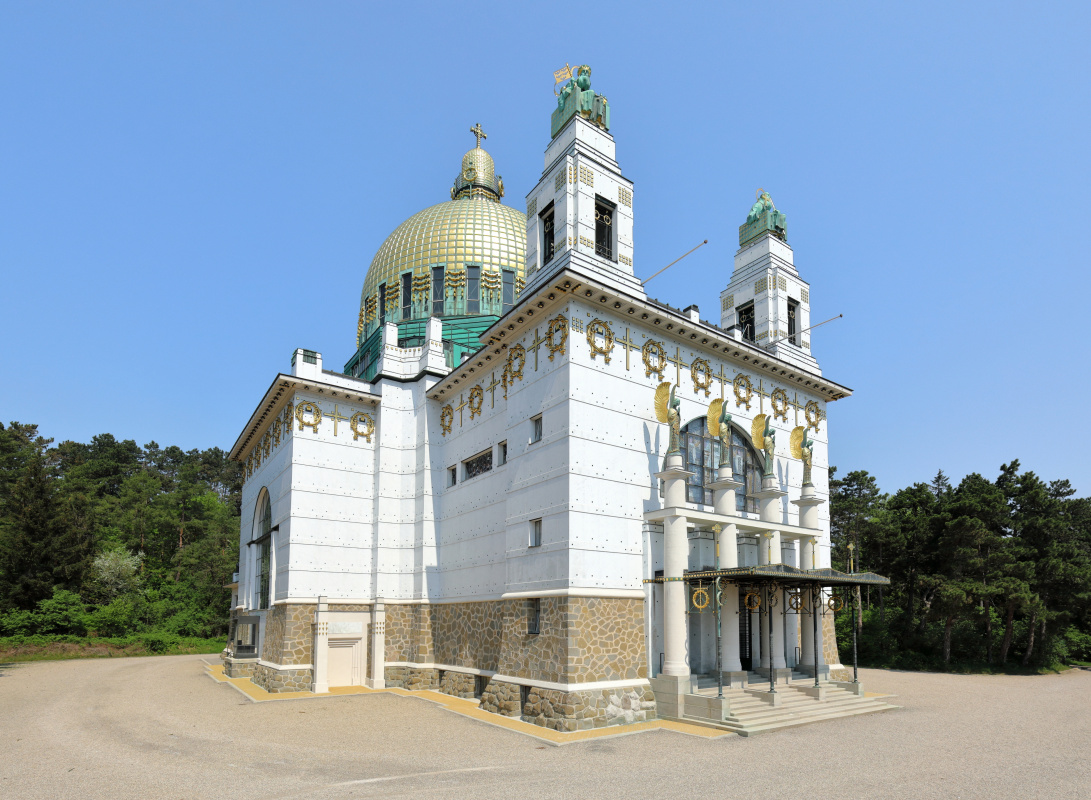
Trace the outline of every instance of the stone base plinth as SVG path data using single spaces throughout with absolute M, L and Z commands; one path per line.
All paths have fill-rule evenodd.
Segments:
M 448 670 L 441 670 L 439 680 L 439 691 L 446 694 L 466 699 L 473 699 L 475 695 L 476 675 Z
M 384 671 L 385 684 L 386 688 L 395 687 L 403 688 L 411 691 L 426 690 L 435 690 L 439 688 L 439 670 L 432 668 L 419 668 L 403 666 L 387 666 Z
M 238 659 L 231 657 L 226 657 L 224 660 L 224 674 L 230 678 L 235 678 L 252 677 L 254 673 L 254 669 L 257 664 L 257 658 L 245 659 Z
M 271 693 L 310 691 L 313 683 L 312 668 L 301 669 L 286 667 L 280 669 L 260 664 L 255 664 L 251 680 L 257 685 Z

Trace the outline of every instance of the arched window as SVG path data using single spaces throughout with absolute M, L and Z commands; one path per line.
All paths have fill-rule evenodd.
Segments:
M 708 434 L 706 417 L 698 417 L 681 429 L 681 445 L 685 458 L 687 471 L 694 474 L 687 479 L 687 498 L 689 502 L 708 505 L 713 505 L 713 491 L 704 487 L 714 480 L 720 457 L 720 441 Z M 752 495 L 760 490 L 763 461 L 742 433 L 733 427 L 730 460 L 734 479 L 744 483 L 744 488 L 736 491 L 736 510 L 758 513 L 758 502 Z
M 263 488 L 260 494 L 256 509 L 253 542 L 257 547 L 258 587 L 257 607 L 261 609 L 269 608 L 270 602 L 271 558 L 272 547 L 271 536 L 271 505 L 268 491 Z

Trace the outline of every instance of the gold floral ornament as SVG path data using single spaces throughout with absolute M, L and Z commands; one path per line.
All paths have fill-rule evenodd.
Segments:
M 599 354 L 603 355 L 606 364 L 610 363 L 610 353 L 614 346 L 614 337 L 609 323 L 596 318 L 586 327 L 586 337 L 590 348 L 592 360 Z M 603 339 L 603 344 L 599 346 L 598 339 L 601 335 Z
M 744 374 L 740 373 L 734 378 L 733 385 L 733 389 L 736 401 L 736 407 L 743 405 L 749 410 L 751 406 L 751 400 L 753 392 L 752 385 L 749 377 Z
M 483 403 L 483 390 L 480 384 L 473 387 L 470 391 L 468 405 L 469 407 L 471 420 L 481 414 Z
M 283 425 L 283 436 L 286 441 L 289 438 L 292 432 L 292 422 L 294 414 L 294 405 L 289 401 L 286 406 L 283 415 L 282 423 Z
M 375 428 L 373 419 L 370 415 L 363 412 L 355 412 L 350 421 L 350 427 L 353 433 L 353 440 L 356 441 L 362 436 L 366 439 L 367 443 L 371 443 Z M 359 428 L 361 423 L 365 423 L 363 429 Z
M 778 388 L 771 393 L 770 398 L 772 409 L 774 413 L 774 418 L 779 418 L 787 422 L 787 413 L 789 401 L 786 391 Z
M 666 363 L 666 355 L 664 347 L 660 341 L 650 339 L 642 346 L 642 358 L 644 365 L 646 378 L 656 373 L 661 380 Z
M 252 453 L 254 460 L 254 469 L 255 473 L 259 468 L 261 463 L 261 457 L 260 442 L 255 447 Z
M 262 448 L 263 458 L 268 459 L 270 454 L 271 446 L 271 438 L 268 432 L 262 437 Z
M 744 597 L 744 605 L 748 611 L 755 611 L 759 609 L 761 605 L 761 598 L 758 592 L 754 591 L 748 591 Z
M 550 321 L 546 338 L 546 346 L 549 351 L 549 360 L 552 361 L 555 354 L 559 352 L 563 356 L 566 352 L 566 343 L 568 336 L 568 321 L 563 315 L 559 315 Z
M 700 358 L 694 358 L 690 368 L 691 370 L 691 376 L 694 386 L 694 393 L 697 394 L 703 390 L 707 398 L 710 393 L 710 389 L 712 378 L 711 366 L 707 360 Z
M 247 457 L 245 464 L 245 478 L 248 479 L 252 476 L 253 472 L 253 460 L 252 455 Z
M 272 435 L 272 443 L 274 448 L 279 447 L 281 438 L 281 427 L 279 418 L 273 422 L 270 430 Z
M 805 404 L 805 416 L 808 426 L 813 429 L 816 433 L 819 431 L 819 426 L 822 417 L 818 402 L 812 400 Z
M 708 607 L 710 603 L 710 597 L 708 592 L 705 588 L 701 587 L 695 590 L 692 595 L 692 602 L 695 608 L 699 610 L 702 610 Z
M 452 405 L 448 404 L 442 407 L 440 416 L 441 430 L 442 435 L 445 436 L 449 433 L 451 433 L 453 422 L 453 410 Z
M 306 401 L 299 404 L 296 408 L 295 416 L 299 424 L 299 431 L 303 430 L 305 426 L 311 428 L 313 433 L 317 433 L 319 425 L 322 419 L 322 411 L 314 402 Z M 312 419 L 308 422 L 305 418 L 308 413 L 312 414 Z

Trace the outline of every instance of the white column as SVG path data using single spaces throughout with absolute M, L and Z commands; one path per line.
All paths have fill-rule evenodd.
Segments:
M 770 595 L 776 595 L 777 603 L 770 608 L 771 616 L 772 642 L 771 641 L 772 665 L 774 669 L 786 669 L 784 627 L 784 612 L 786 605 L 786 594 L 782 589 L 778 589 Z
M 325 693 L 329 691 L 328 678 L 328 632 L 329 610 L 326 596 L 319 597 L 315 614 L 313 650 L 312 655 L 312 693 Z
M 385 688 L 385 608 L 383 602 L 377 598 L 372 611 L 371 636 L 371 650 L 372 664 L 371 677 L 368 685 L 373 689 L 380 689 Z
M 793 668 L 799 665 L 795 660 L 795 649 L 799 644 L 799 635 L 801 614 L 785 607 L 785 632 L 787 647 L 788 666 Z M 786 561 L 792 566 L 799 567 L 800 563 L 800 552 L 798 539 L 795 547 L 790 552 Z
M 739 596 L 737 584 L 731 583 L 721 584 L 722 594 L 721 621 L 721 663 L 723 672 L 741 672 L 742 668 L 739 651 L 740 639 L 738 606 Z M 718 544 L 718 569 L 730 569 L 738 566 L 737 549 L 737 526 L 733 522 L 721 529 Z
M 664 608 L 664 654 L 663 675 L 685 677 L 691 675 L 685 646 L 687 642 L 686 585 L 681 579 L 688 565 L 689 549 L 687 534 L 687 520 L 683 515 L 667 517 L 663 520 L 664 532 Z M 656 476 L 664 481 L 664 508 L 686 508 L 686 480 L 691 473 L 685 471 L 681 454 L 676 453 L 667 456 L 663 471 Z
M 687 630 L 686 609 L 686 587 L 681 578 L 688 563 L 687 519 L 681 516 L 673 516 L 664 520 L 664 577 L 670 579 L 664 582 L 664 675 L 688 676 L 690 672 L 686 651 Z

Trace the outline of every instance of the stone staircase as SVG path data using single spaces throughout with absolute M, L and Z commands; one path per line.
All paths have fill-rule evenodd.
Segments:
M 841 684 L 822 681 L 816 693 L 813 678 L 793 672 L 791 680 L 778 680 L 775 697 L 768 692 L 768 678 L 754 673 L 748 674 L 748 688 L 723 688 L 726 709 L 722 714 L 717 695 L 717 680 L 708 676 L 694 676 L 694 687 L 691 694 L 686 695 L 684 719 L 727 730 L 747 736 L 839 718 L 891 710 L 899 707 L 882 701 L 890 695 L 866 697 L 850 684 Z

